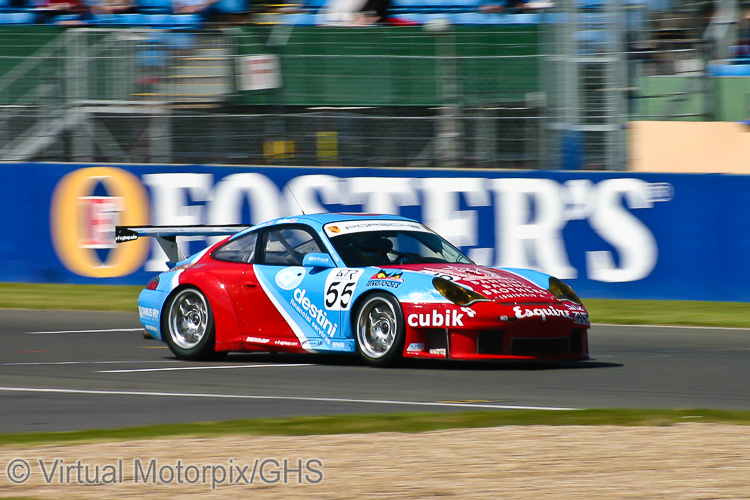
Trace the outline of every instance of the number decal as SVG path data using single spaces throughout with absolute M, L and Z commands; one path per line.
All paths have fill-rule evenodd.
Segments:
M 325 285 L 325 306 L 327 310 L 344 311 L 349 310 L 356 285 L 363 273 L 363 269 L 351 269 L 345 268 L 332 270 L 327 277 Z
M 340 303 L 344 310 L 348 310 L 352 295 L 354 287 L 357 282 L 348 282 L 342 287 Z
M 339 295 L 338 287 L 340 286 L 340 281 L 333 281 L 327 285 L 326 296 L 325 304 L 327 309 L 332 309 L 338 299 Z

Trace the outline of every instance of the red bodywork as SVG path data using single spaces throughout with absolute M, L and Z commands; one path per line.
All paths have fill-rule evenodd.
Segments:
M 470 360 L 521 359 L 580 360 L 589 359 L 587 332 L 590 326 L 585 307 L 569 301 L 561 301 L 548 291 L 511 272 L 472 265 L 408 265 L 409 270 L 427 270 L 432 274 L 441 275 L 482 294 L 491 300 L 476 302 L 467 307 L 450 304 L 402 303 L 406 327 L 406 339 L 403 357 Z
M 436 276 L 447 277 L 480 293 L 492 300 L 476 302 L 466 307 L 451 304 L 401 300 L 406 332 L 403 356 L 411 358 L 473 360 L 521 359 L 578 360 L 589 359 L 587 332 L 589 327 L 587 310 L 582 306 L 558 299 L 546 290 L 515 274 L 505 271 L 471 265 L 432 265 L 385 266 L 389 268 L 427 272 Z M 199 288 L 209 297 L 216 325 L 216 351 L 257 351 L 306 352 L 283 315 L 265 292 L 255 276 L 251 265 L 213 260 L 208 252 L 195 263 L 181 271 L 180 285 L 190 284 Z

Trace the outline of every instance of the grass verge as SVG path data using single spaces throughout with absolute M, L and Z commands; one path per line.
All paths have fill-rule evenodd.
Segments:
M 750 304 L 730 302 L 630 300 L 583 299 L 594 323 L 678 325 L 734 327 L 750 328 Z M 86 285 L 0 283 L 0 308 L 12 309 L 86 310 L 107 311 L 136 312 L 137 297 L 142 287 L 136 286 Z
M 598 410 L 542 411 L 534 410 L 484 411 L 468 411 L 448 413 L 401 413 L 381 415 L 355 415 L 300 417 L 277 419 L 254 419 L 217 422 L 161 425 L 141 427 L 68 432 L 0 434 L 0 446 L 31 446 L 51 444 L 66 444 L 163 438 L 192 437 L 214 437 L 238 435 L 277 435 L 294 436 L 385 432 L 415 433 L 446 429 L 465 428 L 480 428 L 515 425 L 607 425 L 630 426 L 665 426 L 688 422 L 750 425 L 750 411 L 690 410 L 654 410 L 602 409 Z

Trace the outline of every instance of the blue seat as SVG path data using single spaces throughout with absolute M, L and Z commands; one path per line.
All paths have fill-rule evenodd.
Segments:
M 285 24 L 297 26 L 312 26 L 316 25 L 316 18 L 315 14 L 309 13 L 290 13 L 282 16 L 281 20 Z
M 248 0 L 218 0 L 216 4 L 216 8 L 217 12 L 224 14 L 235 14 L 244 13 L 248 12 L 249 8 L 249 4 Z
M 172 6 L 172 0 L 135 0 L 135 5 L 139 12 L 148 13 L 172 13 L 173 9 Z
M 142 15 L 142 16 L 140 21 L 142 25 L 146 25 L 154 27 L 171 27 L 173 23 L 172 15 L 170 14 L 157 13 L 151 14 L 146 13 Z
M 454 24 L 468 25 L 479 25 L 486 24 L 489 15 L 478 12 L 463 12 L 454 14 L 453 19 Z
M 109 26 L 118 24 L 117 18 L 118 14 L 113 14 L 107 13 L 109 14 L 96 14 L 92 16 L 91 24 L 103 26 Z
M 136 26 L 141 24 L 141 14 L 135 13 L 125 13 L 121 14 L 115 14 L 112 19 L 116 25 Z
M 395 8 L 411 9 L 415 9 L 420 10 L 425 4 L 425 0 L 393 0 L 391 5 Z
M 171 16 L 172 28 L 194 29 L 202 28 L 202 17 L 198 14 L 174 14 Z
M 33 24 L 35 20 L 35 15 L 31 12 L 0 12 L 0 24 Z
M 521 25 L 534 25 L 541 24 L 543 20 L 543 14 L 537 13 L 522 13 L 520 14 L 512 14 L 507 16 L 508 18 L 504 24 Z

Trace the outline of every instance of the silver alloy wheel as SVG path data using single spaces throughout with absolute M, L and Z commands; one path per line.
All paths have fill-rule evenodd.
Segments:
M 361 350 L 368 357 L 372 359 L 378 359 L 388 354 L 394 345 L 398 330 L 397 316 L 393 306 L 390 302 L 378 297 L 372 297 L 361 306 L 357 321 L 357 340 Z
M 172 301 L 168 316 L 169 334 L 172 340 L 178 347 L 188 350 L 198 345 L 208 332 L 208 306 L 203 295 L 195 290 L 187 289 L 180 292 Z

